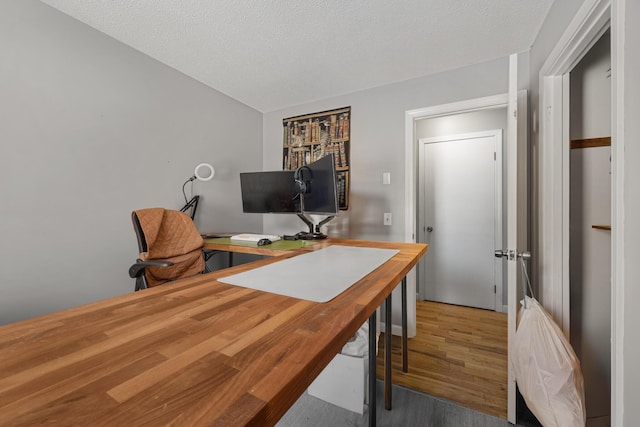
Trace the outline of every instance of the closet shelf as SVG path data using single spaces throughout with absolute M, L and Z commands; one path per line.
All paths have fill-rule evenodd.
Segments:
M 571 140 L 570 145 L 570 149 L 592 148 L 596 147 L 611 146 L 611 136 L 607 137 L 591 138 L 583 139 L 579 139 Z
M 611 226 L 609 225 L 592 225 L 592 227 L 593 229 L 608 230 L 610 231 L 611 230 Z

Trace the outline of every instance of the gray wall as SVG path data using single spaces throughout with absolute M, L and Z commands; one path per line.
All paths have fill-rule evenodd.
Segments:
M 133 283 L 126 271 L 137 255 L 137 246 L 130 220 L 131 210 L 146 207 L 180 208 L 184 203 L 181 187 L 199 162 L 211 162 L 216 168 L 215 180 L 195 183 L 194 190 L 203 196 L 196 223 L 203 230 L 261 230 L 261 219 L 241 214 L 238 171 L 262 167 L 262 114 L 231 99 L 35 0 L 4 0 L 0 2 L 0 194 L 0 323 L 10 322 L 132 291 Z
M 611 43 L 610 34 L 608 30 L 580 61 L 570 73 L 570 136 L 572 140 L 577 139 L 603 137 L 611 136 Z
M 331 237 L 339 237 L 388 241 L 405 241 L 405 111 L 504 93 L 508 91 L 508 57 L 435 75 L 354 93 L 338 97 L 264 114 L 264 166 L 267 171 L 281 169 L 282 137 L 282 119 L 289 117 L 347 106 L 351 106 L 351 180 L 350 207 L 327 225 L 326 233 Z M 306 228 L 298 218 L 287 215 L 264 215 L 264 230 L 270 233 L 294 233 Z M 397 289 L 393 297 L 393 325 L 400 325 L 400 295 Z M 394 223 L 390 226 L 382 225 L 384 212 L 392 212 Z M 385 171 L 391 174 L 391 185 L 382 185 L 382 176 Z M 412 318 L 415 308 L 415 302 L 408 305 L 408 316 Z M 412 335 L 413 323 L 410 319 L 409 330 Z
M 405 192 L 405 112 L 409 110 L 504 93 L 508 90 L 508 58 L 501 58 L 496 60 L 435 75 L 372 89 L 264 114 L 264 169 L 281 169 L 282 133 L 282 118 L 347 106 L 352 106 L 351 141 L 351 187 L 349 211 L 343 212 L 328 225 L 328 234 L 333 236 L 390 241 L 404 241 Z M 303 230 L 304 226 L 299 219 L 271 215 L 264 218 L 265 230 L 287 232 Z M 393 226 L 383 226 L 383 212 L 391 212 L 393 216 Z M 382 185 L 382 172 L 391 172 L 391 185 Z

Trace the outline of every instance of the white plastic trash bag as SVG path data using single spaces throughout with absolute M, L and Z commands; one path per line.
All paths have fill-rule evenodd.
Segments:
M 341 354 L 356 357 L 363 357 L 367 354 L 368 350 L 368 330 L 369 332 L 368 322 L 365 322 L 352 338 L 346 343 L 341 351 Z
M 518 387 L 530 410 L 545 427 L 560 427 L 585 426 L 586 416 L 583 381 L 580 363 L 567 339 L 551 317 L 535 299 L 525 296 L 523 305 L 519 314 L 519 323 L 515 336 L 512 354 L 512 361 Z

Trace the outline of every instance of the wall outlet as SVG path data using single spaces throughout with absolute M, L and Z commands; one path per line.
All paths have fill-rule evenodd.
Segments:
M 390 185 L 390 173 L 388 172 L 384 172 L 383 175 L 383 185 Z
M 383 224 L 387 226 L 391 226 L 392 224 L 392 213 L 384 213 L 383 220 Z

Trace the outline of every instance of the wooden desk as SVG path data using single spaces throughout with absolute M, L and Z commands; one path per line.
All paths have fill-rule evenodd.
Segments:
M 295 249 L 302 250 L 313 250 L 327 246 L 341 241 L 339 239 L 317 240 L 277 241 L 267 246 L 258 246 L 252 243 L 232 243 L 230 238 L 205 238 L 205 248 L 216 251 L 229 252 L 229 266 L 233 266 L 233 253 L 244 253 L 267 256 L 291 255 L 291 251 Z M 387 410 L 392 409 L 392 371 L 390 362 L 391 358 L 391 322 L 385 321 L 385 336 L 384 397 L 384 405 Z M 408 373 L 408 345 L 407 322 L 407 310 L 406 277 L 403 277 L 401 283 L 401 316 L 402 328 L 402 371 Z M 386 297 L 385 312 L 385 319 L 392 319 L 391 305 L 392 307 L 391 294 Z M 370 365 L 370 377 L 375 379 L 376 373 L 375 365 Z M 377 330 L 377 323 L 375 319 L 370 326 L 370 330 Z M 370 387 L 370 392 L 375 398 L 375 387 Z M 373 342 L 373 334 L 369 339 Z
M 303 249 L 314 250 L 331 243 L 397 249 L 401 252 L 328 303 L 315 303 L 223 284 L 216 279 L 277 261 L 282 257 L 296 256 L 290 253 L 219 271 L 0 327 L 0 425 L 30 425 L 52 423 L 66 425 L 274 425 L 349 339 L 377 308 L 426 251 L 427 245 L 338 240 Z
M 289 241 L 281 240 L 265 246 L 258 246 L 254 243 L 237 242 L 232 244 L 229 238 L 205 238 L 205 249 L 227 252 L 230 254 L 237 253 L 244 253 L 257 255 L 270 256 L 291 255 L 292 251 L 309 249 L 310 246 L 315 246 L 316 249 L 320 247 L 326 247 L 331 240 L 315 241 L 307 241 L 303 240 Z

